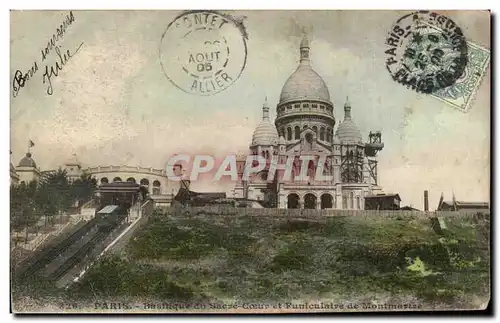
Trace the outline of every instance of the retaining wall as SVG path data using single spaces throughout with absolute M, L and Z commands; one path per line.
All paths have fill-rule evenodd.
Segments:
M 482 212 L 474 211 L 435 211 L 431 212 L 417 211 L 404 211 L 400 210 L 394 211 L 385 210 L 381 211 L 373 210 L 339 210 L 299 209 L 278 209 L 264 208 L 260 209 L 256 208 L 238 208 L 226 206 L 216 206 L 192 207 L 178 207 L 162 208 L 164 214 L 179 215 L 191 215 L 202 214 L 225 215 L 269 216 L 288 217 L 316 217 L 351 216 L 374 217 L 445 217 L 449 216 L 460 217 L 468 217 L 476 215 Z M 484 210 L 482 214 L 490 214 L 490 210 Z M 161 216 L 161 213 L 156 213 L 156 216 Z

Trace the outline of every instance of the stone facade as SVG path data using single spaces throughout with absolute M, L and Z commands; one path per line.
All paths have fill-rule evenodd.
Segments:
M 240 179 L 233 191 L 234 197 L 264 201 L 265 206 L 283 208 L 338 209 L 363 210 L 365 196 L 383 193 L 378 181 L 376 155 L 383 147 L 380 133 L 370 133 L 368 141 L 364 142 L 361 135 L 351 116 L 351 105 L 347 99 L 344 108 L 344 121 L 338 125 L 335 134 L 336 121 L 333 104 L 330 99 L 330 94 L 325 82 L 311 67 L 309 56 L 310 49 L 309 42 L 305 36 L 300 45 L 300 62 L 298 68 L 286 81 L 276 107 L 276 118 L 273 125 L 269 119 L 269 107 L 266 99 L 262 111 L 262 120 L 256 128 L 250 147 L 250 154 L 264 157 L 268 162 L 268 166 L 260 173 L 244 181 L 240 170 Z M 292 159 L 292 179 L 282 180 L 279 172 L 273 180 L 268 179 L 269 169 L 273 156 L 277 156 L 278 164 L 286 164 L 287 160 Z M 305 165 L 307 169 L 306 176 L 302 177 L 301 170 L 302 164 L 300 156 L 308 156 L 312 159 Z M 318 169 L 318 162 L 324 162 L 322 175 L 331 176 L 328 180 L 320 179 L 315 173 Z

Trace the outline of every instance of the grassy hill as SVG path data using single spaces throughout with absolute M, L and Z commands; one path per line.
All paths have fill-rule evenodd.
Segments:
M 447 229 L 439 229 L 438 222 L 425 217 L 332 217 L 304 218 L 225 216 L 198 214 L 194 216 L 174 217 L 156 214 L 132 239 L 121 253 L 107 258 L 92 268 L 82 281 L 72 289 L 69 296 L 79 298 L 123 298 L 186 302 L 264 302 L 314 301 L 363 304 L 404 303 L 418 304 L 425 308 L 478 308 L 488 302 L 490 290 L 489 216 L 464 217 L 458 216 L 445 219 Z

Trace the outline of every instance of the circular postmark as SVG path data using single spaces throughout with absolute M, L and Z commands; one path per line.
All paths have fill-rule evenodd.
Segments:
M 161 38 L 160 51 L 160 63 L 167 78 L 178 88 L 188 93 L 203 95 L 212 95 L 225 90 L 239 78 L 245 67 L 247 55 L 247 47 L 246 43 L 247 35 L 243 23 L 238 21 L 231 16 L 214 11 L 188 11 L 176 17 L 167 27 Z
M 430 93 L 453 85 L 464 73 L 468 58 L 467 53 L 467 43 L 461 29 L 450 19 L 437 13 L 426 11 L 418 11 L 402 17 L 394 24 L 389 32 L 385 42 L 386 47 L 385 54 L 386 67 L 394 80 L 419 92 Z

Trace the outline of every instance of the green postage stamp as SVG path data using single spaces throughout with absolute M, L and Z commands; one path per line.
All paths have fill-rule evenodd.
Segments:
M 464 112 L 468 111 L 474 98 L 476 91 L 480 85 L 490 59 L 490 51 L 471 42 L 467 42 L 468 52 L 468 63 L 462 76 L 457 80 L 455 84 L 443 89 L 438 90 L 431 94 L 434 97 Z

